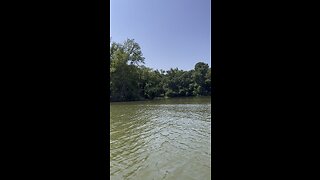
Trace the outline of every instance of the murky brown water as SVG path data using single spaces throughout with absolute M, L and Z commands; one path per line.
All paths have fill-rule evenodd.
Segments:
M 203 97 L 199 98 L 179 98 L 139 102 L 111 103 L 110 128 L 111 135 L 110 142 L 110 176 L 111 180 L 130 179 L 144 180 L 177 179 L 185 180 L 189 179 L 204 180 L 211 179 L 211 102 L 210 97 Z

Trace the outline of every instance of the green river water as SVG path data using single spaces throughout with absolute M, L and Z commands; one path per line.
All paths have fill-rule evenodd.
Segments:
M 177 98 L 147 101 L 129 102 L 110 103 L 110 176 L 111 180 L 133 179 L 142 180 L 159 180 L 157 179 L 174 180 L 178 179 L 185 180 L 191 179 L 200 180 L 207 180 L 211 179 L 211 97 L 195 97 L 193 98 Z

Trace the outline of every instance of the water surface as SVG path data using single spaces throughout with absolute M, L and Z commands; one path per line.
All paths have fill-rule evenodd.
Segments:
M 178 98 L 159 100 L 131 102 L 110 103 L 110 166 L 110 176 L 111 180 L 130 179 L 149 180 L 168 179 L 179 179 L 183 180 L 192 179 L 202 180 L 211 179 L 211 104 L 210 97 L 200 97 L 195 98 Z

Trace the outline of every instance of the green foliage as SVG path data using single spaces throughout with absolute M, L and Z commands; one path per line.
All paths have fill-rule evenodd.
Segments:
M 148 99 L 152 99 L 156 97 L 173 97 L 194 96 L 211 95 L 211 69 L 207 64 L 200 62 L 196 64 L 194 70 L 186 71 L 180 70 L 177 68 L 166 71 L 162 70 L 154 70 L 144 66 L 144 59 L 140 46 L 132 39 L 128 39 L 123 44 L 112 42 L 110 40 L 110 97 L 111 101 L 124 101 Z

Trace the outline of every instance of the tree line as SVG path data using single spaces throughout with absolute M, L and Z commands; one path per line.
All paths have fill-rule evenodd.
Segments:
M 211 69 L 206 63 L 198 62 L 193 69 L 189 71 L 179 70 L 178 68 L 167 70 L 154 70 L 143 65 L 145 59 L 138 43 L 133 40 L 135 39 L 128 39 L 123 43 L 118 43 L 110 41 L 110 101 L 128 101 L 149 99 L 153 99 L 157 97 L 173 97 L 196 96 L 204 96 L 211 95 Z

